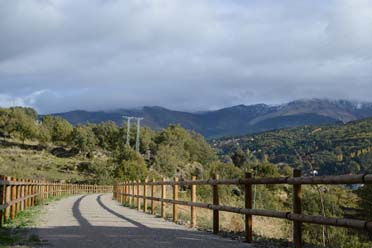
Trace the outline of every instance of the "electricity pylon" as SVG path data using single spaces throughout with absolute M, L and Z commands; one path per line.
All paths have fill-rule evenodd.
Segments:
M 136 140 L 135 149 L 139 154 L 140 138 L 140 121 L 144 119 L 145 118 L 137 117 L 127 116 L 123 116 L 123 118 L 127 119 L 127 131 L 126 144 L 129 145 L 130 145 L 130 130 L 131 120 L 133 119 L 137 120 L 137 127 Z
M 140 139 L 140 121 L 144 119 L 145 118 L 136 118 L 137 120 L 137 128 L 136 143 L 136 150 L 139 154 Z
M 128 116 L 124 116 L 122 117 L 127 119 L 127 129 L 126 144 L 129 145 L 130 145 L 130 123 L 131 119 L 134 119 L 135 117 Z

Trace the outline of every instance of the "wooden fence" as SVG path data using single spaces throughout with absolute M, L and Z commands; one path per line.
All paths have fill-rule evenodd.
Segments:
M 141 211 L 141 200 L 143 204 L 143 211 L 147 213 L 148 207 L 148 199 L 150 203 L 151 214 L 155 214 L 155 205 L 154 201 L 160 202 L 161 217 L 165 218 L 165 203 L 173 204 L 173 219 L 176 223 L 178 216 L 178 210 L 177 205 L 191 206 L 191 219 L 190 223 L 193 228 L 196 224 L 196 208 L 203 208 L 213 210 L 213 233 L 219 233 L 219 212 L 222 211 L 241 214 L 245 215 L 245 234 L 247 242 L 252 242 L 252 216 L 260 216 L 277 218 L 289 220 L 293 222 L 293 243 L 295 248 L 299 248 L 303 247 L 302 234 L 302 223 L 306 223 L 362 229 L 372 233 L 372 221 L 343 218 L 335 218 L 302 214 L 302 196 L 301 185 L 331 184 L 372 184 L 372 174 L 332 176 L 306 177 L 301 177 L 301 171 L 295 170 L 292 177 L 266 178 L 253 178 L 250 173 L 245 173 L 245 178 L 239 179 L 226 179 L 220 180 L 216 177 L 208 180 L 198 180 L 194 177 L 190 180 L 179 180 L 176 177 L 174 181 L 148 181 L 142 182 L 138 181 L 119 183 L 114 185 L 113 198 L 121 202 L 133 206 L 135 201 L 137 201 L 137 208 Z M 252 209 L 252 203 L 253 199 L 252 186 L 258 184 L 264 185 L 275 184 L 288 184 L 293 186 L 293 207 L 292 212 L 284 212 L 261 209 Z M 230 206 L 225 206 L 219 205 L 219 185 L 239 185 L 244 187 L 245 207 L 241 208 Z M 210 185 L 213 193 L 213 202 L 209 204 L 196 201 L 196 185 Z M 190 201 L 182 201 L 178 199 L 179 186 L 191 186 L 191 194 Z M 172 199 L 166 198 L 166 185 L 172 185 Z M 161 197 L 155 197 L 155 190 L 160 188 Z M 147 196 L 149 186 L 151 194 Z
M 11 177 L 0 176 L 0 228 L 4 223 L 10 219 L 14 219 L 17 214 L 18 213 L 30 207 L 32 207 L 45 200 L 51 197 L 59 197 L 63 195 L 99 193 L 110 193 L 114 190 L 112 186 L 91 185 L 83 184 L 74 184 L 58 183 L 38 180 L 22 179 Z

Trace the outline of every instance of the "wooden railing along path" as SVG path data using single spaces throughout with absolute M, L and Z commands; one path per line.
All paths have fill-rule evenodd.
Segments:
M 141 200 L 143 204 L 143 211 L 147 212 L 149 199 L 151 206 L 151 214 L 155 214 L 155 205 L 154 201 L 160 202 L 161 217 L 165 218 L 165 203 L 173 204 L 173 219 L 176 223 L 178 216 L 178 205 L 190 206 L 191 210 L 191 226 L 196 226 L 196 208 L 203 208 L 213 210 L 213 233 L 219 233 L 219 211 L 242 214 L 245 215 L 245 234 L 247 242 L 252 242 L 252 224 L 253 226 L 252 216 L 260 216 L 277 218 L 289 220 L 293 222 L 293 241 L 294 247 L 299 248 L 303 247 L 302 234 L 302 223 L 307 223 L 331 226 L 335 226 L 361 229 L 372 233 L 372 221 L 343 218 L 335 218 L 319 216 L 306 215 L 302 213 L 302 196 L 301 185 L 334 184 L 372 184 L 372 174 L 356 175 L 326 176 L 306 177 L 302 177 L 300 171 L 295 170 L 292 177 L 266 178 L 253 178 L 250 173 L 245 173 L 245 178 L 239 179 L 224 179 L 219 181 L 217 177 L 207 180 L 198 180 L 194 177 L 190 180 L 184 180 L 180 181 L 176 177 L 174 181 L 148 181 L 142 182 L 138 181 L 119 183 L 114 185 L 113 197 L 118 201 L 133 206 L 136 199 L 138 210 L 141 210 Z M 253 200 L 252 185 L 261 184 L 265 185 L 274 184 L 288 184 L 293 185 L 293 207 L 291 212 L 284 212 L 261 209 L 252 209 L 252 202 Z M 244 187 L 245 207 L 241 208 L 232 206 L 225 206 L 219 205 L 219 185 L 240 185 Z M 213 193 L 213 203 L 205 203 L 197 202 L 196 197 L 196 185 L 210 185 Z M 179 186 L 187 186 L 191 186 L 191 192 L 190 201 L 182 201 L 178 199 Z M 166 185 L 172 185 L 172 199 L 166 198 Z M 155 197 L 155 191 L 160 188 L 161 197 Z M 147 195 L 149 189 L 151 195 Z
M 74 184 L 58 183 L 38 180 L 22 179 L 18 179 L 11 177 L 0 176 L 0 227 L 7 221 L 10 219 L 14 219 L 18 213 L 30 207 L 32 207 L 46 200 L 50 197 L 59 197 L 63 195 L 81 194 L 100 193 L 109 193 L 113 192 L 113 186 L 90 185 L 84 184 Z

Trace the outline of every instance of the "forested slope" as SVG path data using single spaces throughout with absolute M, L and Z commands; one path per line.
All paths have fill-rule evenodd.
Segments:
M 216 148 L 220 149 L 220 154 L 242 154 L 246 156 L 251 153 L 257 158 L 263 160 L 267 160 L 272 163 L 286 163 L 292 167 L 301 168 L 308 172 L 312 169 L 318 169 L 320 174 L 325 175 L 372 172 L 372 120 L 371 118 L 344 124 L 317 126 L 307 126 L 295 128 L 284 129 L 252 135 L 244 136 L 233 138 L 224 138 L 213 141 Z

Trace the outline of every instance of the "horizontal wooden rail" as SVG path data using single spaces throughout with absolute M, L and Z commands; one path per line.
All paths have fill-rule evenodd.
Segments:
M 161 203 L 161 216 L 164 217 L 164 203 L 173 204 L 173 220 L 177 222 L 177 205 L 189 206 L 190 208 L 192 226 L 195 226 L 196 218 L 195 208 L 201 208 L 213 210 L 214 214 L 213 221 L 213 231 L 217 234 L 219 227 L 219 211 L 234 213 L 245 215 L 246 238 L 248 242 L 252 242 L 252 220 L 251 216 L 259 216 L 277 218 L 293 221 L 293 241 L 294 247 L 299 248 L 303 247 L 302 240 L 302 223 L 317 224 L 322 225 L 361 229 L 372 233 L 372 222 L 367 220 L 362 220 L 346 218 L 339 218 L 309 215 L 302 214 L 302 200 L 301 185 L 310 184 L 368 184 L 372 183 L 372 174 L 331 176 L 307 177 L 301 176 L 301 172 L 295 169 L 293 177 L 265 178 L 252 178 L 248 172 L 244 178 L 238 179 L 218 179 L 200 180 L 178 180 L 177 178 L 173 181 L 148 181 L 142 182 L 138 181 L 130 182 L 118 183 L 114 185 L 114 199 L 127 204 L 132 205 L 136 201 L 127 199 L 137 198 L 137 208 L 141 210 L 141 198 L 144 203 L 144 211 L 147 212 L 147 201 L 151 201 L 151 213 L 154 213 L 154 201 Z M 285 212 L 261 209 L 252 209 L 252 203 L 251 186 L 257 184 L 288 184 L 293 185 L 293 212 Z M 218 203 L 218 185 L 245 185 L 245 207 L 241 208 L 230 206 L 223 206 Z M 213 188 L 214 204 L 196 202 L 196 185 L 209 185 Z M 178 200 L 178 187 L 174 186 L 192 186 L 191 201 Z M 165 185 L 173 186 L 173 199 L 166 198 Z M 161 197 L 155 197 L 155 188 L 159 187 Z M 151 195 L 147 195 L 147 186 L 151 186 Z
M 146 185 L 177 185 L 181 186 L 196 185 L 233 185 L 256 184 L 288 184 L 292 185 L 301 184 L 317 184 L 326 184 L 330 185 L 335 184 L 372 184 L 372 174 L 362 174 L 360 175 L 351 175 L 329 176 L 303 177 L 286 177 L 270 178 L 232 179 L 226 179 L 216 180 L 212 179 L 206 180 L 197 180 L 193 181 L 189 180 L 167 181 L 147 182 Z M 128 185 L 144 185 L 144 182 L 129 182 Z
M 134 194 L 117 193 L 120 195 L 132 197 L 136 197 L 145 198 L 145 199 L 155 201 L 187 206 L 191 206 L 208 209 L 241 214 L 247 214 L 265 217 L 269 217 L 299 221 L 312 224 L 318 224 L 335 226 L 344 227 L 356 228 L 361 229 L 366 229 L 372 232 L 372 221 L 366 221 L 353 219 L 343 218 L 334 218 L 319 216 L 315 216 L 299 214 L 294 214 L 290 212 L 283 212 L 271 210 L 257 209 L 250 209 L 233 207 L 229 206 L 215 205 L 206 203 L 185 201 L 179 200 L 168 199 L 164 199 L 157 197 L 146 196 Z
M 46 200 L 51 197 L 59 197 L 63 195 L 81 194 L 100 193 L 113 193 L 113 185 L 99 185 L 77 184 L 72 184 L 35 180 L 11 178 L 13 177 L 0 176 L 0 226 L 1 228 L 4 222 L 14 218 L 18 213 L 28 208 L 36 205 Z

